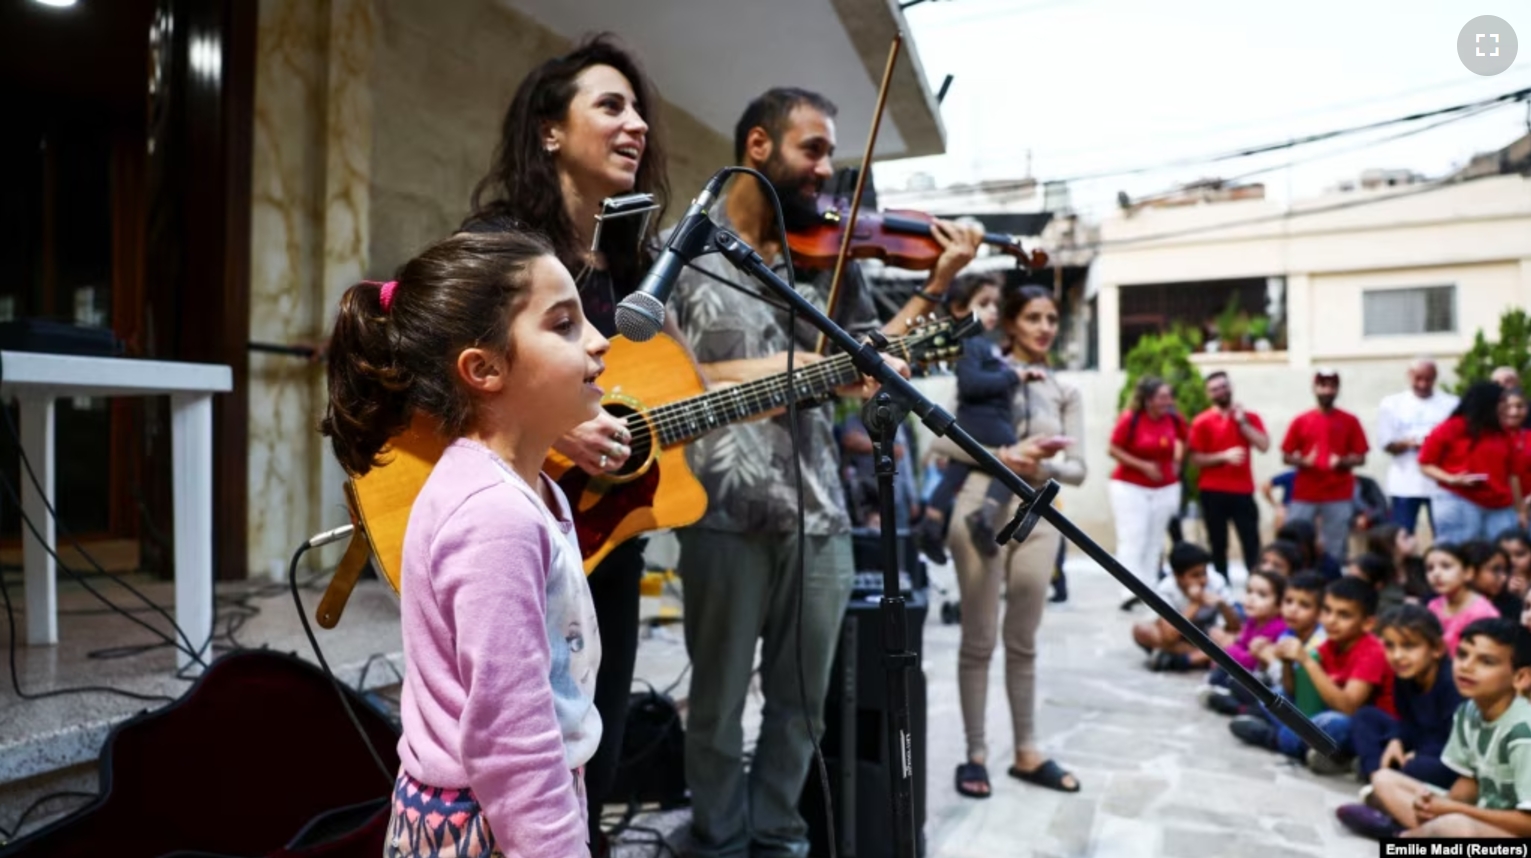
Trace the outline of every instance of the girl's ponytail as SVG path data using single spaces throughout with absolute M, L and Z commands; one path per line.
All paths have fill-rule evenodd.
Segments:
M 396 362 L 382 295 L 385 285 L 391 294 L 398 286 L 364 281 L 349 288 L 343 295 L 330 343 L 328 367 L 329 401 L 320 431 L 331 438 L 336 457 L 348 473 L 361 476 L 378 463 L 378 456 L 389 440 L 407 427 L 412 415 L 410 373 Z

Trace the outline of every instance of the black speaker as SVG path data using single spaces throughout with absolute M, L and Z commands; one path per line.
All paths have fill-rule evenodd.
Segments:
M 896 853 L 891 821 L 891 796 L 894 761 L 889 757 L 888 736 L 887 680 L 882 640 L 882 622 L 880 601 L 853 598 L 846 611 L 825 705 L 825 733 L 820 742 L 829 776 L 837 856 L 887 856 Z M 913 805 L 918 855 L 925 855 L 926 753 L 926 691 L 923 670 L 909 670 L 909 697 L 912 761 L 914 766 Z M 809 828 L 811 855 L 828 855 L 828 831 L 819 774 L 815 765 L 810 770 L 800 801 L 800 810 Z M 928 609 L 928 595 L 916 589 L 905 605 L 909 650 L 919 656 L 922 652 L 923 627 Z

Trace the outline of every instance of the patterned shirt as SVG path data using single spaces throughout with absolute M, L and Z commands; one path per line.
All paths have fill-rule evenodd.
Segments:
M 1508 709 L 1494 722 L 1486 722 L 1476 702 L 1466 701 L 1458 708 L 1453 720 L 1450 736 L 1441 759 L 1444 764 L 1461 776 L 1475 779 L 1478 787 L 1477 807 L 1489 810 L 1531 810 L 1531 703 L 1517 694 Z
M 792 457 L 794 448 L 789 416 L 784 412 L 768 419 L 734 423 L 703 436 L 687 447 L 687 462 L 707 492 L 709 509 L 695 527 L 736 533 L 795 534 L 797 527 L 797 497 Z M 788 311 L 774 292 L 715 253 L 697 257 L 678 277 L 668 306 L 701 364 L 767 357 L 788 350 Z M 805 533 L 814 536 L 844 535 L 852 530 L 840 475 L 832 405 L 798 407 L 798 453 L 803 475 Z M 851 262 L 843 276 L 835 321 L 858 340 L 881 326 L 860 268 Z M 821 309 L 826 306 L 833 270 L 795 284 L 800 293 Z M 814 350 L 819 330 L 799 317 L 795 334 L 799 355 Z M 713 205 L 713 218 L 723 228 L 734 229 L 725 212 L 724 196 Z M 781 255 L 767 261 L 778 274 L 790 281 Z M 794 375 L 807 365 L 794 360 Z M 673 228 L 660 237 L 666 243 Z M 763 295 L 764 301 L 744 293 Z

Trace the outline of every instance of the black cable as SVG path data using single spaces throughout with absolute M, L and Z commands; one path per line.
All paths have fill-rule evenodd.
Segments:
M 835 858 L 837 851 L 829 777 L 818 737 L 815 733 L 809 708 L 803 655 L 802 636 L 806 557 L 805 492 L 802 472 L 801 453 L 802 448 L 793 375 L 797 340 L 797 314 L 795 305 L 789 305 L 787 332 L 788 341 L 786 379 L 788 423 L 792 441 L 797 507 L 797 572 L 794 593 L 795 608 L 796 664 L 801 706 L 805 729 L 812 745 L 814 759 L 819 776 L 824 808 L 827 839 L 830 858 Z M 789 236 L 781 203 L 775 188 L 764 175 L 754 169 L 734 167 L 733 171 L 753 175 L 772 201 L 776 222 L 781 238 L 781 250 L 788 275 L 795 280 L 795 269 L 792 263 Z
M 0 576 L 0 599 L 3 599 L 8 619 L 8 656 L 12 689 L 21 700 L 38 700 L 71 694 L 94 693 L 114 694 L 133 699 L 148 702 L 173 702 L 174 698 L 164 695 L 147 695 L 107 686 L 84 686 L 60 688 L 38 693 L 29 693 L 23 690 L 19 682 L 19 672 L 16 659 L 17 644 L 17 626 L 14 607 L 4 580 Z
M 18 838 L 28 819 L 36 810 L 49 801 L 61 798 L 81 798 L 94 799 L 98 797 L 96 793 L 73 790 L 65 790 L 44 795 L 36 799 L 21 813 L 11 830 L 0 827 L 0 844 Z
M 162 615 L 185 643 L 183 647 L 161 631 L 124 611 L 123 616 L 164 638 L 179 648 L 205 669 L 207 664 L 199 651 L 192 651 L 193 644 L 190 638 L 169 613 L 120 577 L 109 575 L 101 564 L 87 552 L 61 519 L 35 473 L 21 441 L 19 432 L 11 419 L 8 408 L 0 407 L 0 414 L 17 451 L 24 470 L 54 523 L 57 533 L 63 535 L 87 562 L 103 575 L 115 581 L 144 603 Z M 35 525 L 26 515 L 19 494 L 6 477 L 4 483 L 7 494 L 15 505 L 23 521 L 39 544 L 53 557 L 59 567 L 74 580 L 110 607 L 117 608 L 115 604 L 94 589 L 74 570 L 62 562 L 54 547 L 49 546 Z M 211 629 L 209 641 L 203 645 L 203 651 L 211 644 Z
M 390 790 L 394 785 L 396 776 L 384 763 L 371 738 L 350 704 L 343 685 L 333 673 L 310 625 L 300 595 L 297 580 L 298 564 L 303 555 L 310 549 L 312 543 L 305 541 L 295 552 L 291 561 L 288 578 L 291 595 L 305 633 L 321 666 L 331 682 L 347 715 L 361 737 Z

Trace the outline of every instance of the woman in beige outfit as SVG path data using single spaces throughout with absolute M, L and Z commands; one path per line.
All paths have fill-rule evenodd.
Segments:
M 976 550 L 968 531 L 967 516 L 982 506 L 991 478 L 981 470 L 972 471 L 956 497 L 947 537 L 962 598 L 958 681 L 967 741 L 968 761 L 957 768 L 957 790 L 967 796 L 986 797 L 990 792 L 986 763 L 988 751 L 984 727 L 990 659 L 1001 631 L 1005 646 L 1006 684 L 1012 717 L 1015 760 L 1007 772 L 1017 779 L 1068 792 L 1079 790 L 1079 780 L 1037 750 L 1034 734 L 1036 637 L 1062 537 L 1050 523 L 1042 519 L 1023 544 L 1010 543 L 987 559 Z M 1083 454 L 1083 404 L 1079 390 L 1056 379 L 1047 369 L 1049 353 L 1058 332 L 1058 309 L 1049 289 L 1028 286 L 1008 292 L 1001 303 L 1001 322 L 1010 344 L 1010 360 L 1039 370 L 1017 387 L 1013 402 L 1017 443 L 994 451 L 1000 461 L 1036 488 L 1051 478 L 1067 485 L 1080 485 L 1087 474 Z M 946 438 L 937 438 L 932 451 L 972 463 L 967 454 Z M 1002 524 L 1015 514 L 1016 498 L 998 520 Z M 1003 623 L 998 616 L 1001 590 L 1006 596 Z M 1055 455 L 1066 437 L 1061 458 Z

